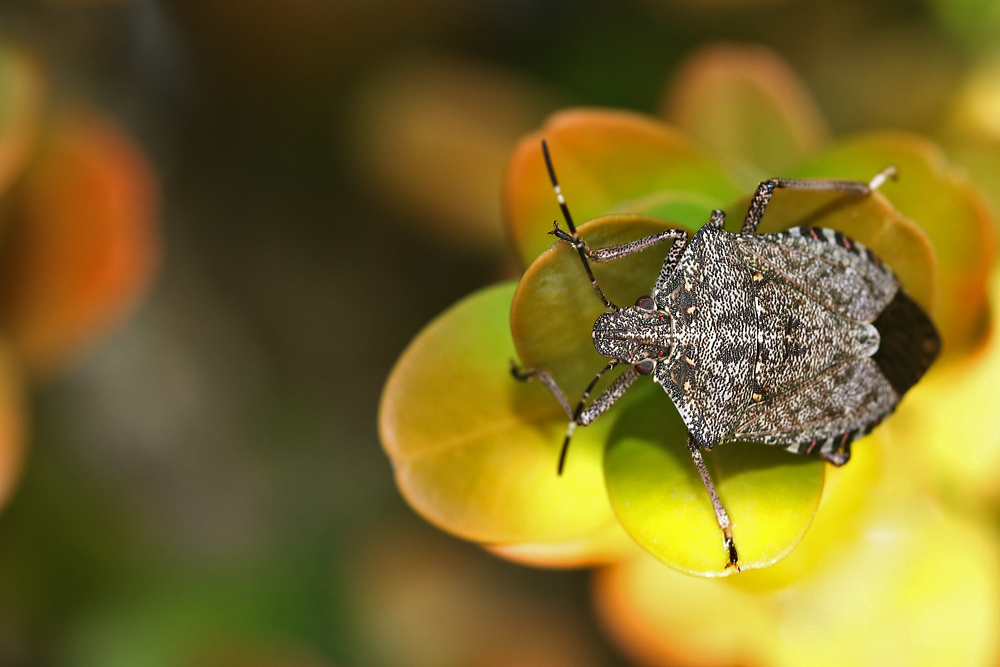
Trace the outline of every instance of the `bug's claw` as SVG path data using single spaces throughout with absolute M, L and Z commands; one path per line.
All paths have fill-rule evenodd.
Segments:
M 548 233 L 563 241 L 567 242 L 577 250 L 583 250 L 587 255 L 592 257 L 590 250 L 585 241 L 578 237 L 565 231 L 559 227 L 558 222 L 553 222 L 553 230 Z
M 557 222 L 553 222 L 553 230 L 548 233 L 575 246 L 577 246 L 581 241 L 572 235 L 566 232 L 559 226 Z
M 725 539 L 725 545 L 728 551 L 729 559 L 726 568 L 734 567 L 738 569 L 738 556 L 734 541 L 730 536 Z
M 509 362 L 509 367 L 511 375 L 516 379 L 520 381 L 526 381 L 532 378 L 536 374 L 533 370 L 521 368 L 512 358 Z
M 735 567 L 739 572 L 738 561 L 738 554 L 732 534 L 731 527 L 727 526 L 723 529 L 724 541 L 724 545 L 727 551 L 729 560 L 725 568 Z

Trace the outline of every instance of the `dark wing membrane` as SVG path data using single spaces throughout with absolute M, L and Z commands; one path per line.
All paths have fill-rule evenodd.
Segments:
M 799 227 L 777 234 L 737 236 L 737 246 L 745 261 L 770 277 L 785 282 L 830 310 L 851 319 L 871 323 L 892 299 L 898 289 L 898 283 L 889 269 L 883 265 L 873 253 L 862 245 L 833 230 L 810 227 Z
M 919 380 L 937 357 L 941 346 L 940 338 L 932 322 L 926 314 L 903 290 L 899 291 L 873 323 L 881 338 L 879 349 L 872 357 L 896 392 L 901 396 Z
M 752 441 L 789 447 L 814 441 L 822 442 L 841 434 L 856 432 L 864 425 L 876 422 L 895 408 L 900 396 L 872 358 L 865 357 L 848 360 L 831 368 L 798 386 L 747 408 L 742 414 L 738 424 L 724 440 L 729 441 Z

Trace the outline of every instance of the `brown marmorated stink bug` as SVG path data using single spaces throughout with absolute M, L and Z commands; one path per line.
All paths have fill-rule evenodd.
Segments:
M 690 238 L 683 229 L 671 229 L 624 244 L 592 250 L 577 234 L 543 140 L 544 158 L 568 231 L 554 223 L 553 235 L 574 247 L 598 296 L 609 311 L 598 316 L 591 333 L 598 353 L 612 360 L 596 374 L 574 410 L 550 374 L 543 369 L 511 369 L 518 380 L 537 379 L 551 391 L 570 418 L 558 465 L 560 475 L 574 427 L 588 425 L 609 409 L 640 375 L 652 375 L 672 400 L 688 429 L 687 445 L 712 503 L 728 555 L 727 567 L 738 567 L 738 555 L 729 519 L 700 453 L 724 442 L 749 441 L 781 446 L 794 453 L 815 455 L 839 467 L 849 460 L 851 442 L 873 430 L 927 370 L 940 352 L 940 338 L 929 316 L 903 291 L 892 271 L 867 248 L 834 230 L 804 226 L 773 234 L 755 234 L 775 188 L 835 191 L 858 196 L 868 195 L 896 173 L 890 166 L 867 183 L 853 181 L 770 179 L 757 186 L 739 234 L 724 231 L 725 212 L 713 210 L 707 223 Z M 639 297 L 634 306 L 618 307 L 607 299 L 595 279 L 589 262 L 610 262 L 669 240 L 673 242 L 650 295 Z M 605 373 L 622 364 L 630 366 L 588 406 L 589 394 Z

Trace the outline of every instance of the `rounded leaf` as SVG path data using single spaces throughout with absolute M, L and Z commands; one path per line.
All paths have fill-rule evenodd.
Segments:
M 553 396 L 537 382 L 517 382 L 507 370 L 515 354 L 507 320 L 515 284 L 506 283 L 476 292 L 443 313 L 418 334 L 398 360 L 386 384 L 381 400 L 379 424 L 382 443 L 392 462 L 398 486 L 409 503 L 429 521 L 463 538 L 493 544 L 559 542 L 587 535 L 614 520 L 603 485 L 602 452 L 612 420 L 603 420 L 576 432 L 563 476 L 557 475 L 557 463 L 568 419 Z
M 91 112 L 75 110 L 62 113 L 53 122 L 41 152 L 27 172 L 12 202 L 0 271 L 0 328 L 6 333 L 32 373 L 50 374 L 118 322 L 148 288 L 158 261 L 159 241 L 156 226 L 156 180 L 151 168 L 138 147 L 118 127 Z
M 513 562 L 540 567 L 590 567 L 617 562 L 640 551 L 631 537 L 616 519 L 611 522 L 586 535 L 562 541 L 538 543 L 512 544 L 487 546 L 488 551 Z
M 579 223 L 612 213 L 634 213 L 670 219 L 683 226 L 695 229 L 706 220 L 709 211 L 738 196 L 739 190 L 727 174 L 701 149 L 673 129 L 646 116 L 629 112 L 589 109 L 573 109 L 553 114 L 540 130 L 522 139 L 517 146 L 508 167 L 504 200 L 509 234 L 523 263 L 527 265 L 554 242 L 548 234 L 553 222 L 562 218 L 543 159 L 540 141 L 547 140 L 556 174 L 574 220 Z
M 713 44 L 697 51 L 682 63 L 667 93 L 663 106 L 663 116 L 724 160 L 733 161 L 740 174 L 746 174 L 747 186 L 751 187 L 761 179 L 779 175 L 829 141 L 830 132 L 817 105 L 802 82 L 784 60 L 770 49 L 755 45 Z
M 699 576 L 726 576 L 737 571 L 728 566 L 728 555 L 712 504 L 687 448 L 685 424 L 664 392 L 651 392 L 620 414 L 610 435 L 605 461 L 605 472 L 609 498 L 622 525 L 643 548 L 674 569 Z M 744 443 L 723 444 L 704 454 L 707 467 L 730 518 L 741 570 L 767 567 L 785 556 L 801 539 L 811 521 L 821 497 L 824 483 L 824 463 L 816 458 L 796 455 L 772 446 Z
M 868 505 L 859 533 L 789 585 L 765 591 L 749 591 L 739 584 L 744 574 L 724 580 L 700 580 L 671 571 L 650 558 L 637 559 L 602 571 L 596 580 L 596 603 L 605 625 L 623 650 L 641 664 L 704 665 L 740 664 L 778 667 L 801 665 L 994 665 L 998 656 L 997 624 L 1000 620 L 1000 581 L 995 533 L 985 525 L 950 516 L 918 496 L 903 494 L 881 497 L 881 503 Z
M 898 170 L 898 180 L 885 183 L 880 191 L 900 213 L 914 221 L 925 231 L 934 247 L 939 263 L 941 297 L 933 314 L 941 332 L 945 352 L 951 353 L 969 348 L 982 336 L 985 316 L 987 278 L 996 254 L 995 228 L 986 200 L 970 182 L 950 168 L 939 148 L 923 138 L 900 133 L 881 133 L 862 136 L 841 144 L 811 160 L 793 173 L 798 177 L 825 177 L 848 178 L 866 181 L 887 166 L 894 165 Z M 897 267 L 885 256 L 890 266 Z

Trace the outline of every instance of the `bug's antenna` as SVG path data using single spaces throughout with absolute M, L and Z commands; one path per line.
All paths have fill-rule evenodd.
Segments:
M 560 477 L 563 473 L 566 458 L 573 431 L 576 425 L 574 422 L 570 422 L 570 426 L 567 431 L 560 453 L 557 470 L 557 473 Z
M 544 159 L 550 180 L 554 190 L 565 221 L 570 234 L 575 237 L 576 233 L 576 229 L 571 217 L 570 213 L 563 194 L 557 180 L 547 144 L 543 138 L 542 143 L 542 148 Z
M 546 141 L 543 138 L 541 143 L 545 164 L 559 205 L 570 233 L 559 228 L 558 224 L 554 222 L 554 229 L 550 233 L 558 238 L 571 244 L 576 250 L 592 285 L 605 307 L 614 311 L 618 311 L 618 306 L 609 301 L 599 286 L 594 275 L 588 260 L 589 249 L 584 241 L 578 237 L 576 228 L 573 222 L 565 199 L 557 180 Z

